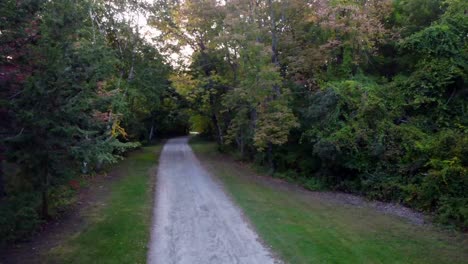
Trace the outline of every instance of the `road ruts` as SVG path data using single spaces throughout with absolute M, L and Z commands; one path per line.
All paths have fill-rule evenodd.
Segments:
M 221 186 L 215 182 L 200 164 L 188 144 L 188 137 L 170 139 L 165 145 L 161 154 L 158 171 L 153 224 L 148 256 L 148 264 L 210 264 L 218 263 L 223 264 L 238 263 L 267 264 L 275 262 L 268 249 L 258 241 L 258 236 L 243 219 L 240 211 L 223 191 Z

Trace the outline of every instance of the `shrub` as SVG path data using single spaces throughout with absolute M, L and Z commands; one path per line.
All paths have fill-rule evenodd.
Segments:
M 3 200 L 0 206 L 0 244 L 5 244 L 8 242 L 26 238 L 27 237 L 34 233 L 41 221 L 37 210 L 40 203 L 39 195 L 34 192 L 27 192 L 8 197 L 8 199 Z

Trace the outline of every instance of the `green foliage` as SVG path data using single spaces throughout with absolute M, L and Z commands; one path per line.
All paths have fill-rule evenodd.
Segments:
M 314 177 L 310 177 L 306 179 L 302 183 L 302 185 L 307 189 L 313 191 L 321 191 L 326 190 L 326 185 L 319 179 Z
M 467 48 L 468 22 L 466 18 L 467 2 L 462 0 L 418 0 L 260 1 L 253 7 L 249 1 L 184 1 L 170 4 L 158 0 L 153 5 L 136 1 L 15 1 L 7 0 L 0 3 L 0 57 L 2 96 L 0 107 L 2 126 L 0 133 L 9 137 L 0 141 L 1 152 L 5 143 L 9 160 L 19 167 L 16 177 L 0 177 L 0 199 L 12 202 L 0 208 L 4 212 L 2 235 L 8 239 L 16 239 L 31 232 L 41 219 L 57 212 L 73 201 L 73 192 L 63 184 L 78 172 L 91 173 L 119 160 L 125 152 L 155 138 L 172 134 L 187 134 L 189 127 L 216 138 L 220 149 L 236 148 L 240 159 L 253 160 L 268 167 L 269 171 L 300 182 L 310 189 L 327 188 L 359 193 L 375 199 L 399 202 L 421 210 L 436 213 L 440 221 L 467 228 L 467 203 L 468 131 Z M 144 14 L 159 33 L 151 44 L 142 33 L 136 18 Z M 188 61 L 181 58 L 170 67 L 170 52 L 184 55 L 188 49 L 194 50 Z M 8 186 L 6 196 L 2 198 L 4 186 Z
M 0 232 L 1 236 L 0 245 L 4 245 L 8 242 L 22 239 L 29 236 L 35 232 L 38 225 L 42 222 L 36 210 L 39 204 L 38 194 L 34 192 L 25 192 L 18 195 L 8 197 L 0 207 Z
M 6 186 L 6 197 L 0 189 L 0 212 L 2 216 L 2 242 L 20 239 L 31 234 L 41 221 L 54 217 L 74 202 L 76 192 L 66 183 L 80 172 L 86 174 L 99 171 L 106 165 L 119 161 L 126 152 L 140 146 L 139 140 L 150 139 L 170 127 L 173 120 L 167 120 L 171 115 L 166 115 L 163 102 L 165 98 L 171 98 L 168 77 L 171 69 L 157 50 L 140 35 L 136 26 L 121 16 L 122 12 L 142 12 L 149 6 L 125 1 L 73 1 L 56 0 L 52 1 L 1 2 L 0 7 L 1 20 L 0 69 L 15 69 L 8 72 L 8 79 L 5 83 L 2 75 L 1 84 L 7 84 L 6 101 L 2 100 L 0 113 L 7 113 L 9 133 L 1 131 L 0 150 L 4 151 L 5 143 L 7 158 L 18 167 L 18 172 L 3 179 L 3 171 L 0 171 L 0 187 Z M 181 123 L 186 124 L 185 119 L 181 118 Z M 3 165 L 3 152 L 0 161 Z
M 291 110 L 283 103 L 278 101 L 274 101 L 261 108 L 258 114 L 259 116 L 257 123 L 257 126 L 253 140 L 256 147 L 261 151 L 266 148 L 268 143 L 276 145 L 281 145 L 287 142 L 290 129 L 299 126 Z
M 50 215 L 57 216 L 68 208 L 76 202 L 76 191 L 68 184 L 60 185 L 56 186 L 50 190 L 49 194 L 50 204 Z
M 467 3 L 461 0 L 333 1 L 285 1 L 259 2 L 254 8 L 246 1 L 239 0 L 220 5 L 214 2 L 200 3 L 190 1 L 171 7 L 163 6 L 155 12 L 168 19 L 155 22 L 172 39 L 188 45 L 194 50 L 190 67 L 175 78 L 176 89 L 190 104 L 192 119 L 215 137 L 222 148 L 234 147 L 243 160 L 251 159 L 262 165 L 267 165 L 270 172 L 300 182 L 311 189 L 327 188 L 362 194 L 374 199 L 403 203 L 417 209 L 436 213 L 442 222 L 452 222 L 460 227 L 466 227 L 466 194 L 460 189 L 466 189 L 467 168 L 466 135 L 468 123 L 467 114 L 467 50 L 468 22 L 466 18 Z M 203 16 L 213 16 L 213 21 L 204 20 Z
M 429 26 L 432 22 L 437 20 L 442 14 L 444 9 L 443 0 L 413 0 L 409 1 L 401 0 L 396 0 L 395 3 L 395 8 L 393 13 L 394 23 L 398 25 L 402 26 L 402 30 L 405 35 L 411 34 Z
M 72 263 L 95 262 L 98 258 L 100 263 L 144 263 L 147 256 L 147 246 L 150 237 L 152 210 L 152 179 L 151 168 L 155 167 L 162 145 L 145 147 L 140 150 L 130 154 L 126 160 L 117 165 L 115 169 L 126 173 L 110 183 L 108 196 L 105 202 L 101 200 L 95 201 L 98 205 L 85 212 L 83 216 L 87 223 L 87 228 L 74 236 L 70 237 L 62 243 L 48 252 L 45 262 Z
M 464 263 L 468 253 L 466 249 L 467 243 L 465 234 L 454 232 L 443 232 L 439 229 L 429 225 L 416 225 L 401 218 L 379 212 L 362 204 L 356 205 L 343 204 L 339 194 L 337 198 L 331 193 L 306 193 L 290 185 L 259 177 L 259 172 L 253 170 L 247 166 L 242 166 L 218 153 L 214 144 L 194 140 L 191 145 L 197 155 L 208 169 L 222 181 L 225 187 L 249 218 L 261 236 L 283 260 L 292 263 L 389 263 L 428 263 L 441 264 Z M 312 178 L 309 183 L 315 190 L 317 182 Z

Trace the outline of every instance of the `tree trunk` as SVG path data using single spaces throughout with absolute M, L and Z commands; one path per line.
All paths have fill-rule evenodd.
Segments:
M 153 138 L 154 132 L 154 120 L 153 118 L 152 122 L 148 138 L 148 141 L 151 142 Z
M 256 108 L 252 108 L 250 112 L 250 118 L 251 122 L 250 125 L 251 131 L 255 131 L 258 117 L 257 118 L 257 113 Z
M 244 158 L 244 143 L 242 131 L 241 130 L 240 135 L 236 136 L 236 142 L 242 158 Z
M 42 188 L 42 194 L 41 192 L 42 198 L 42 207 L 41 205 L 42 217 L 45 219 L 49 219 L 50 215 L 49 214 L 48 192 L 49 182 L 49 178 L 48 165 L 46 162 L 45 169 L 44 178 L 44 182 Z
M 2 198 L 6 195 L 5 188 L 4 176 L 3 165 L 3 159 L 0 158 L 0 199 Z M 2 155 L 1 152 L 0 155 Z
M 273 156 L 273 145 L 270 141 L 268 144 L 267 151 L 267 160 L 269 169 L 269 173 L 272 175 L 275 171 Z
M 278 50 L 277 45 L 278 47 L 278 41 L 276 33 L 276 21 L 274 15 L 274 11 L 272 3 L 272 0 L 268 0 L 269 9 L 270 9 L 271 29 L 271 34 L 272 42 L 271 46 L 272 52 L 272 62 L 276 65 L 274 66 L 279 66 L 278 54 Z
M 42 218 L 47 219 L 49 219 L 49 213 L 48 196 L 48 191 L 46 186 L 45 188 L 42 192 L 42 207 L 41 205 Z
M 272 0 L 268 0 L 269 10 L 270 8 L 271 29 L 271 35 L 272 41 L 271 45 L 272 53 L 272 62 L 275 66 L 279 68 L 280 67 L 279 63 L 278 54 L 278 40 L 276 32 L 276 23 Z M 280 96 L 281 91 L 279 85 L 275 84 L 273 86 L 273 99 L 275 99 Z
M 95 167 L 95 172 L 99 173 L 102 172 L 104 165 L 103 161 L 102 160 L 98 160 Z
M 220 146 L 224 144 L 223 132 L 214 108 L 215 106 L 215 100 L 211 94 L 210 93 L 209 100 L 211 111 L 211 119 L 216 130 L 217 136 L 217 141 L 219 145 Z M 211 89 L 211 80 L 209 84 L 209 85 Z
M 215 126 L 215 127 L 217 131 L 217 141 L 220 146 L 224 144 L 223 132 L 222 131 L 221 127 L 220 127 L 218 119 L 215 113 L 213 113 L 212 116 L 212 121 Z
M 240 142 L 240 150 L 242 159 L 246 158 L 244 156 L 244 150 L 245 146 L 243 137 L 241 137 Z

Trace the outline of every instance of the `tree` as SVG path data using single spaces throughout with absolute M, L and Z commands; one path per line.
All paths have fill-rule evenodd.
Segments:
M 216 48 L 217 44 L 216 39 L 222 29 L 224 14 L 224 7 L 213 0 L 211 1 L 186 1 L 182 3 L 176 3 L 169 1 L 157 1 L 153 9 L 154 15 L 151 20 L 151 24 L 161 31 L 160 42 L 165 44 L 167 48 L 171 49 L 175 52 L 180 52 L 181 48 L 185 46 L 190 46 L 194 53 L 190 67 L 193 76 L 199 80 L 203 87 L 203 91 L 199 95 L 203 97 L 207 96 L 206 104 L 209 104 L 209 112 L 202 111 L 201 114 L 207 114 L 215 128 L 217 141 L 222 145 L 224 141 L 224 131 L 222 118 L 219 110 L 220 98 L 224 92 L 225 87 L 223 85 L 216 83 L 216 75 L 219 70 L 220 65 L 216 63 L 217 58 Z
M 11 159 L 20 166 L 22 172 L 42 194 L 42 216 L 49 217 L 48 199 L 49 186 L 58 184 L 67 173 L 67 169 L 92 162 L 115 161 L 115 149 L 122 150 L 132 146 L 120 143 L 116 138 L 118 134 L 108 135 L 106 129 L 110 120 L 99 114 L 105 111 L 105 105 L 97 105 L 103 98 L 101 84 L 112 75 L 113 65 L 116 59 L 111 51 L 105 45 L 105 39 L 90 35 L 92 25 L 88 18 L 89 3 L 83 2 L 56 1 L 46 3 L 42 10 L 39 41 L 33 52 L 34 70 L 31 77 L 18 97 L 13 101 L 13 105 L 18 124 L 22 127 L 21 132 L 8 140 L 11 150 Z
M 3 34 L 0 34 L 0 84 L 3 88 L 0 92 L 0 127 L 0 199 L 6 195 L 5 184 L 3 169 L 3 164 L 6 157 L 7 149 L 5 145 L 4 139 L 20 132 L 21 128 L 15 127 L 14 115 L 10 112 L 11 101 L 21 94 L 21 87 L 24 83 L 26 79 L 31 73 L 31 67 L 33 63 L 29 62 L 27 59 L 30 54 L 30 50 L 26 48 L 38 39 L 38 24 L 37 13 L 42 1 L 36 1 L 33 3 L 19 3 L 15 1 L 3 1 L 0 5 L 0 30 Z

